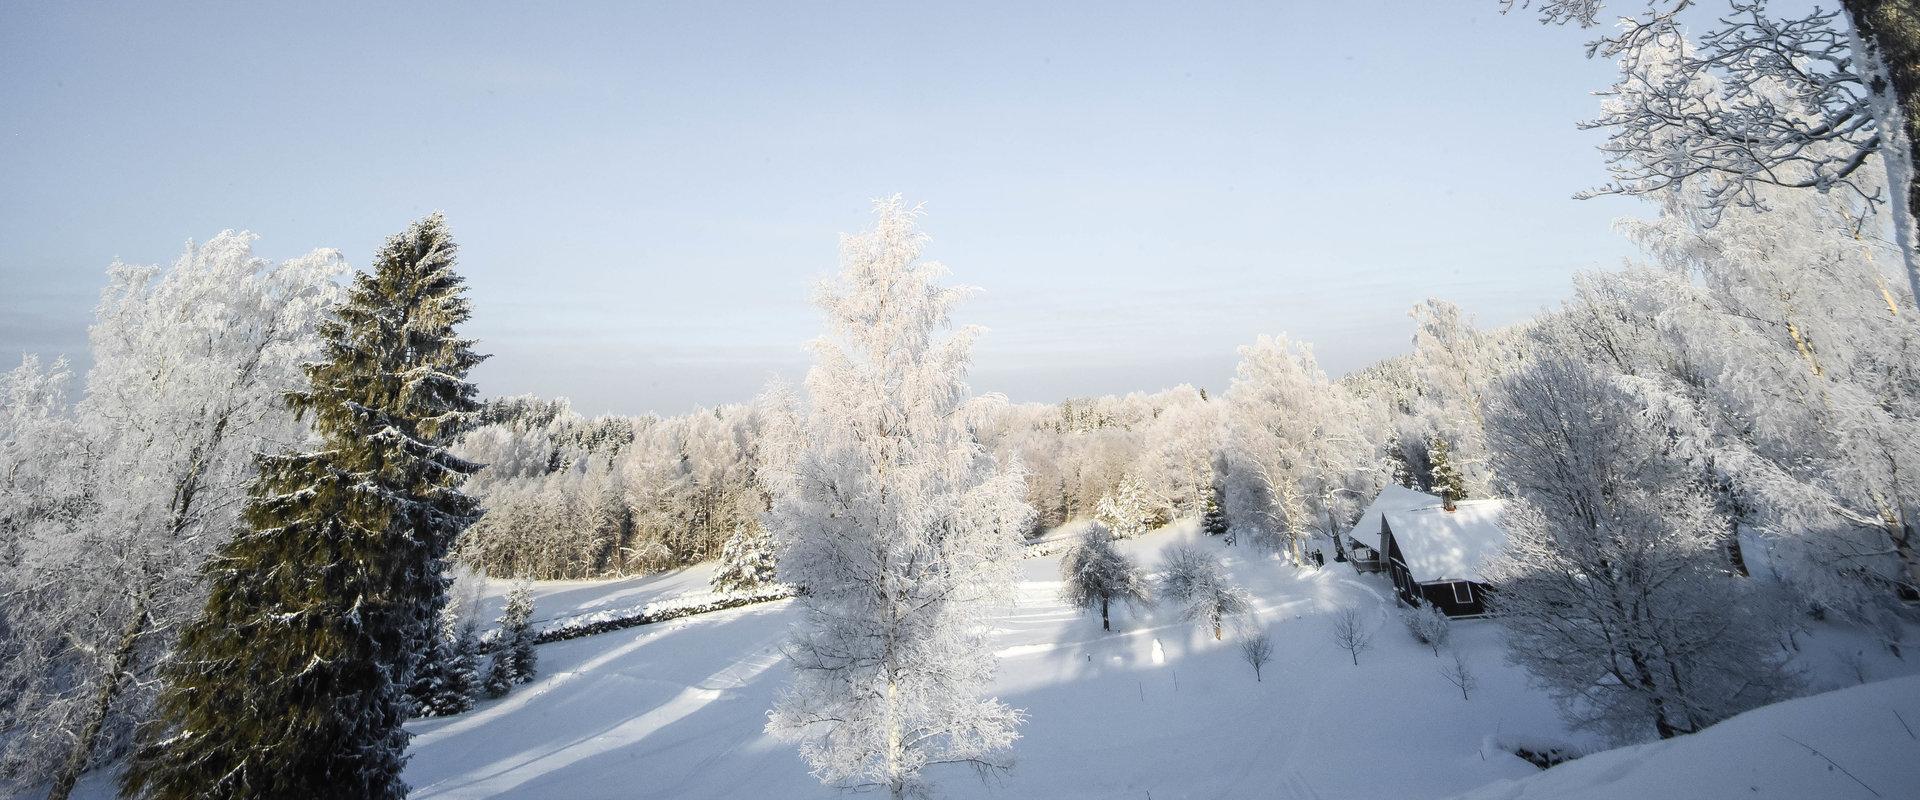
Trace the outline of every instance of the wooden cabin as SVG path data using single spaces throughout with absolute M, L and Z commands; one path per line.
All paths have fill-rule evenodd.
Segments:
M 1389 485 L 1368 505 L 1355 525 L 1347 532 L 1344 543 L 1351 563 L 1359 572 L 1368 573 L 1384 571 L 1388 562 L 1381 557 L 1382 545 L 1383 516 L 1389 512 L 1401 512 L 1443 505 L 1442 498 L 1397 485 Z
M 1417 508 L 1385 511 L 1381 514 L 1379 558 L 1391 578 L 1399 601 L 1415 607 L 1430 602 L 1450 617 L 1469 617 L 1485 615 L 1487 593 L 1493 589 L 1481 574 L 1486 563 L 1504 549 L 1508 537 L 1499 520 L 1505 502 L 1497 499 L 1438 504 Z

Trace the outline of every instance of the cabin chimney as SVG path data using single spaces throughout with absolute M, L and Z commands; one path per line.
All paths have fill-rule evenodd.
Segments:
M 1449 488 L 1442 488 L 1440 493 L 1443 501 L 1443 509 L 1448 512 L 1452 512 L 1456 510 L 1455 502 L 1452 490 Z

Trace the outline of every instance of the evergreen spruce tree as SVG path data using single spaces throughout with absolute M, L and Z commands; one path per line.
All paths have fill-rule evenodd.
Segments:
M 1387 451 L 1391 466 L 1391 481 L 1396 484 L 1409 489 L 1416 488 L 1417 478 L 1415 471 L 1401 447 L 1400 441 L 1397 437 L 1389 439 Z
M 514 682 L 514 659 L 509 651 L 496 647 L 492 654 L 488 670 L 482 685 L 483 690 L 487 697 L 497 699 L 505 696 L 509 693 Z
M 1433 490 L 1454 500 L 1466 499 L 1467 495 L 1464 477 L 1460 470 L 1452 463 L 1451 451 L 1446 439 L 1442 437 L 1434 437 L 1430 443 L 1430 458 L 1432 466 Z
M 443 690 L 447 673 L 453 658 L 451 631 L 447 629 L 449 621 L 443 613 L 442 625 L 426 641 L 418 656 L 412 672 L 412 679 L 406 692 L 410 716 L 436 716 L 436 699 Z
M 287 396 L 295 411 L 311 415 L 322 444 L 315 451 L 263 456 L 244 516 L 249 527 L 221 548 L 207 566 L 208 598 L 200 618 L 184 627 L 155 716 L 122 780 L 124 794 L 159 798 L 404 798 L 406 686 L 423 638 L 446 600 L 442 559 L 456 535 L 479 516 L 478 506 L 456 487 L 478 467 L 445 449 L 454 434 L 480 408 L 466 373 L 483 359 L 454 330 L 471 315 L 454 267 L 455 246 L 437 213 L 385 242 L 370 273 L 357 275 L 344 303 L 322 327 L 324 358 L 306 366 L 309 389 Z
M 740 525 L 722 548 L 719 565 L 709 583 L 713 591 L 724 592 L 751 589 L 770 584 L 775 580 L 776 560 L 774 546 L 770 534 L 761 525 Z
M 454 622 L 451 641 L 450 655 L 437 693 L 432 697 L 431 706 L 434 716 L 444 716 L 462 713 L 472 708 L 480 688 L 480 677 L 478 673 L 479 643 L 477 623 L 470 613 Z
M 534 609 L 530 588 L 527 583 L 522 582 L 509 592 L 506 606 L 500 619 L 500 631 L 495 641 L 494 656 L 486 682 L 487 693 L 493 697 L 503 696 L 513 683 L 531 683 L 536 673 L 535 634 L 531 627 L 531 619 Z
M 1227 533 L 1230 528 L 1230 522 L 1224 510 L 1224 490 L 1217 478 L 1205 496 L 1202 524 L 1204 530 L 1210 535 L 1219 535 Z
M 408 694 L 415 716 L 444 716 L 462 713 L 471 709 L 479 686 L 478 666 L 479 646 L 476 623 L 470 613 L 461 613 L 461 609 L 448 608 L 442 615 L 438 635 L 432 637 L 415 672 Z
M 526 583 L 521 583 L 507 593 L 507 609 L 499 618 L 499 647 L 509 655 L 510 675 L 514 683 L 532 683 L 534 679 L 534 662 L 540 661 L 540 653 L 534 649 L 534 594 Z

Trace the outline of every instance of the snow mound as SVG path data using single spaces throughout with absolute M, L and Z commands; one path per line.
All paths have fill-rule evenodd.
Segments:
M 1743 713 L 1694 735 L 1596 753 L 1522 779 L 1500 781 L 1458 796 L 1457 800 L 1586 800 L 1665 797 L 1713 800 L 1720 798 L 1920 798 L 1920 676 L 1907 676 L 1789 701 Z

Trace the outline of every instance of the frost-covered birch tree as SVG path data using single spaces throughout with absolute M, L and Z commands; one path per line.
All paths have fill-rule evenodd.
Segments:
M 1586 194 L 1660 192 L 1688 183 L 1707 190 L 1712 208 L 1765 205 L 1753 190 L 1762 187 L 1855 192 L 1887 208 L 1886 220 L 1901 254 L 1910 291 L 1920 295 L 1920 173 L 1920 25 L 1910 0 L 1839 0 L 1840 13 L 1818 7 L 1784 16 L 1770 14 L 1763 0 L 1733 0 L 1690 41 L 1682 32 L 1682 16 L 1706 9 L 1698 0 L 1653 0 L 1632 6 L 1617 32 L 1589 43 L 1588 54 L 1620 58 L 1623 77 L 1601 117 L 1587 124 L 1610 131 L 1606 152 L 1616 182 Z M 1500 0 L 1504 9 L 1536 8 L 1543 23 L 1594 26 L 1601 22 L 1604 0 Z M 1877 173 L 1884 178 L 1885 191 L 1863 188 L 1858 179 Z
M 1673 276 L 1656 293 L 1670 344 L 1698 377 L 1698 415 L 1713 434 L 1707 445 L 1741 503 L 1778 551 L 1777 568 L 1817 605 L 1877 625 L 1894 640 L 1900 627 L 1883 618 L 1899 584 L 1920 590 L 1920 365 L 1920 325 L 1910 298 L 1879 269 L 1890 260 L 1885 249 L 1853 237 L 1864 210 L 1838 195 L 1763 190 L 1768 210 L 1731 208 L 1711 227 L 1687 215 L 1688 195 L 1672 196 L 1660 220 L 1629 228 Z
M 300 365 L 319 351 L 316 327 L 340 293 L 333 281 L 346 269 L 338 253 L 324 250 L 278 264 L 253 256 L 251 234 L 226 232 L 188 250 L 169 268 L 115 264 L 88 337 L 94 360 L 76 416 L 67 428 L 29 433 L 65 437 L 71 450 L 48 464 L 82 458 L 88 463 L 50 498 L 62 513 L 39 519 L 19 540 L 19 559 L 1 578 L 12 615 L 0 681 L 18 686 L 17 701 L 0 708 L 5 774 L 12 780 L 51 781 L 50 797 L 64 798 L 84 769 L 124 752 L 134 725 L 148 717 L 158 667 L 168 658 L 176 628 L 191 616 L 201 597 L 198 570 L 211 552 L 226 540 L 237 521 L 256 453 L 300 442 L 306 428 L 280 400 L 301 383 Z
M 1728 524 L 1721 539 L 1730 569 L 1745 574 L 1749 560 L 1786 580 L 1809 606 L 1872 626 L 1895 648 L 1902 632 L 1893 609 L 1902 586 L 1920 586 L 1920 554 L 1916 554 L 1916 474 L 1920 474 L 1920 373 L 1911 354 L 1920 350 L 1920 328 L 1903 288 L 1881 270 L 1892 263 L 1887 246 L 1854 237 L 1865 208 L 1840 194 L 1758 189 L 1768 208 L 1729 207 L 1708 225 L 1694 213 L 1702 201 L 1692 191 L 1665 194 L 1659 219 L 1627 225 L 1630 235 L 1656 258 L 1657 266 L 1579 276 L 1574 300 L 1536 331 L 1549 348 L 1572 354 L 1599 371 L 1623 377 L 1674 436 L 1699 453 L 1695 460 Z M 1741 533 L 1768 546 L 1764 554 L 1742 552 Z
M 1249 495 L 1266 503 L 1242 501 L 1242 514 L 1251 513 L 1255 539 L 1281 552 L 1296 564 L 1305 563 L 1305 543 L 1315 535 L 1333 539 L 1337 553 L 1345 553 L 1337 534 L 1358 514 L 1358 500 L 1372 496 L 1387 479 L 1379 445 L 1385 438 L 1384 423 L 1373 406 L 1355 400 L 1344 387 L 1330 382 L 1307 346 L 1290 342 L 1287 338 L 1262 336 L 1255 344 L 1240 348 L 1241 359 L 1226 397 L 1228 464 L 1243 480 L 1254 484 Z
M 1741 711 L 1779 698 L 1789 685 L 1763 604 L 1755 602 L 1748 586 L 1727 574 L 1719 548 L 1723 526 L 1686 448 L 1638 398 L 1576 360 L 1550 354 L 1504 379 L 1493 393 L 1488 441 L 1503 467 L 1502 479 L 1514 499 L 1503 520 L 1510 542 L 1488 570 L 1489 581 L 1500 588 L 1489 600 L 1509 634 L 1507 655 L 1552 694 L 1571 723 L 1623 741 L 1693 732 Z
M 786 648 L 795 677 L 770 714 L 768 730 L 798 744 L 819 779 L 833 786 L 881 788 L 896 798 L 929 793 L 928 767 L 946 763 L 1006 769 L 1021 713 L 983 694 L 997 664 L 988 644 L 987 622 L 1011 592 L 1012 569 L 1029 515 L 1020 468 L 992 459 L 965 424 L 969 390 L 964 380 L 976 329 L 964 328 L 942 339 L 951 308 L 967 291 L 937 284 L 944 268 L 920 259 L 926 239 L 913 225 L 918 212 L 895 198 L 878 202 L 875 228 L 842 241 L 840 277 L 819 289 L 815 301 L 827 317 L 828 335 L 814 344 L 816 363 L 806 379 L 807 406 L 798 451 L 788 473 L 774 480 L 776 498 L 766 522 L 780 548 L 780 579 L 802 588 L 802 615 Z

